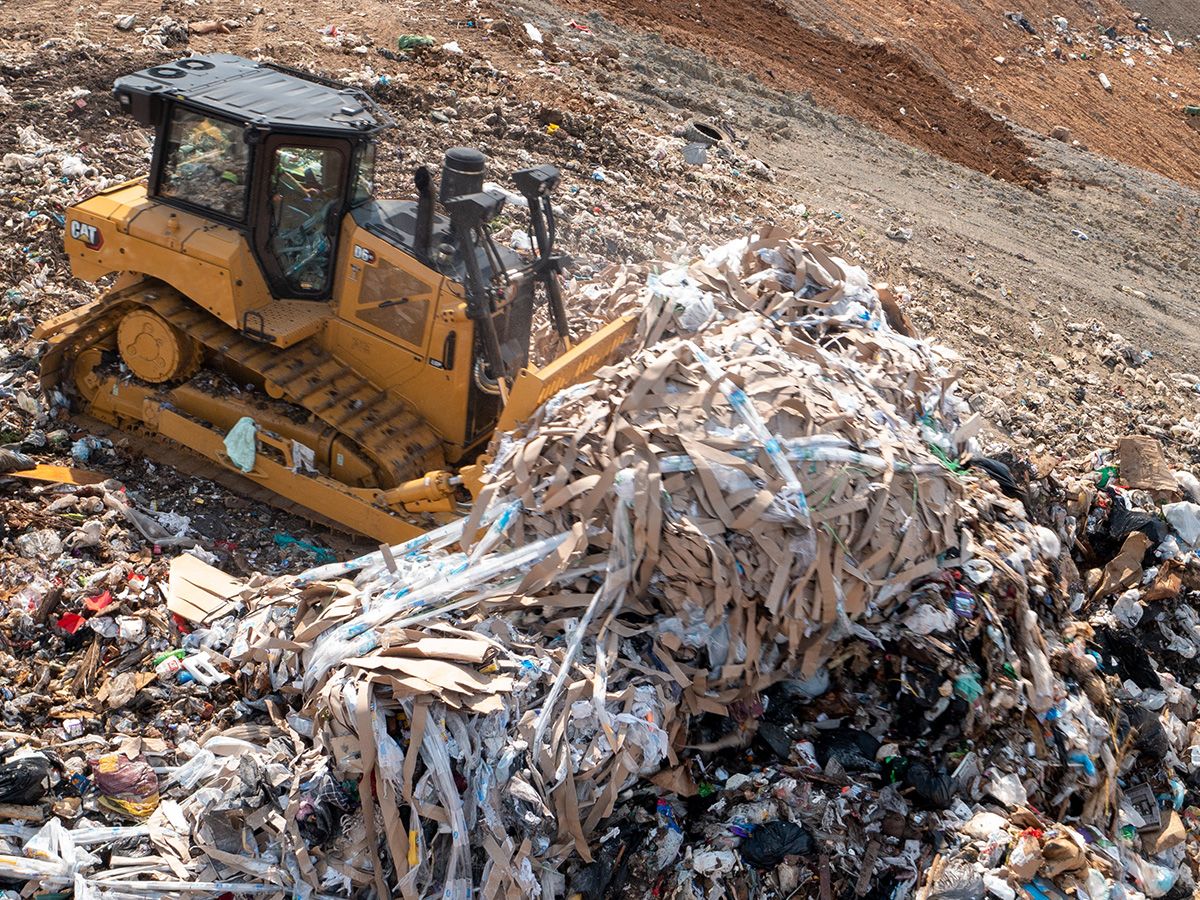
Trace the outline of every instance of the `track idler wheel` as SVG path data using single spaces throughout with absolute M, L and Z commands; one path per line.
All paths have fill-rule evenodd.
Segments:
M 125 315 L 118 326 L 117 343 L 122 360 L 139 380 L 154 384 L 186 379 L 195 374 L 201 366 L 203 353 L 201 345 L 155 312 L 147 309 L 135 309 Z
M 83 350 L 75 359 L 73 370 L 75 388 L 82 397 L 89 402 L 94 399 L 100 387 L 101 379 L 98 370 L 103 361 L 103 353 L 99 348 L 91 347 Z

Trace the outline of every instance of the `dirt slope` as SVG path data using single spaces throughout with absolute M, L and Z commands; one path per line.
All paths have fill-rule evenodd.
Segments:
M 1200 6 L 1192 0 L 1142 0 L 1137 5 L 1139 10 L 1156 24 L 1171 31 L 1172 35 L 1178 39 L 1189 37 L 1194 40 L 1200 36 Z
M 653 31 L 686 48 L 711 54 L 716 60 L 750 72 L 766 85 L 781 90 L 808 91 L 818 101 L 952 161 L 1013 182 L 1029 185 L 1041 184 L 1046 176 L 1030 163 L 1026 146 L 1009 128 L 968 99 L 958 96 L 952 83 L 908 53 L 883 43 L 862 43 L 807 28 L 784 7 L 773 3 L 722 2 L 698 4 L 684 0 L 618 0 L 599 4 L 616 22 Z M 727 27 L 736 20 L 738 28 Z
M 1013 5 L 1004 0 L 789 0 L 785 3 L 732 0 L 575 0 L 583 8 L 595 8 L 616 21 L 655 31 L 671 43 L 704 53 L 752 74 L 765 85 L 784 90 L 807 90 L 819 101 L 915 145 L 985 173 L 1026 184 L 1040 181 L 1025 158 L 1031 154 L 994 116 L 1046 135 L 1058 125 L 1069 129 L 1071 139 L 1114 158 L 1195 185 L 1200 184 L 1200 141 L 1181 113 L 1183 104 L 1200 102 L 1200 49 L 1168 47 L 1159 34 L 1137 32 L 1131 10 L 1109 0 L 1037 0 L 1021 5 L 1034 35 L 1006 17 Z M 1065 16 L 1068 28 L 1061 34 L 1052 19 Z M 1117 39 L 1106 39 L 1100 31 L 1114 27 Z M 1106 92 L 1098 77 L 1104 73 L 1113 89 Z

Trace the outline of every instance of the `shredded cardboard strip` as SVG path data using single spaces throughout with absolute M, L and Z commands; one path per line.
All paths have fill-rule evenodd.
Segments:
M 644 311 L 637 338 L 619 362 L 551 399 L 516 431 L 495 439 L 484 492 L 466 522 L 411 543 L 242 591 L 187 564 L 171 574 L 177 613 L 201 622 L 220 616 L 236 594 L 248 603 L 228 654 L 249 703 L 282 696 L 290 705 L 272 730 L 235 741 L 216 729 L 199 742 L 206 766 L 182 812 L 210 882 L 251 881 L 283 890 L 349 896 L 362 889 L 406 897 L 537 897 L 572 853 L 588 861 L 590 841 L 624 789 L 678 765 L 690 715 L 730 712 L 785 675 L 807 677 L 834 660 L 844 640 L 870 641 L 898 615 L 914 616 L 912 586 L 938 572 L 940 558 L 971 543 L 960 530 L 979 510 L 1006 516 L 1008 503 L 943 465 L 978 428 L 954 390 L 951 358 L 893 327 L 863 272 L 801 240 L 766 232 L 723 248 L 688 268 L 626 267 L 611 275 L 599 309 Z M 244 781 L 250 765 L 277 790 L 271 813 L 215 801 Z

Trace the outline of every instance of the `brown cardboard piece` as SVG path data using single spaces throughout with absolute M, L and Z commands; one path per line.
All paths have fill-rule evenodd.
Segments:
M 1173 599 L 1181 593 L 1183 586 L 1183 581 L 1178 569 L 1178 565 L 1173 561 L 1168 561 L 1163 563 L 1150 587 L 1142 595 L 1142 600 L 1148 602 L 1166 599 Z
M 683 798 L 690 797 L 696 795 L 698 789 L 685 765 L 672 768 L 665 768 L 647 779 L 653 784 L 666 791 Z
M 1151 543 L 1150 538 L 1141 531 L 1133 531 L 1126 538 L 1118 554 L 1104 568 L 1099 585 L 1093 595 L 1093 599 L 1101 599 L 1140 582 L 1143 570 L 1141 562 Z
M 1167 819 L 1155 840 L 1153 852 L 1157 855 L 1163 853 L 1184 842 L 1187 836 L 1187 830 L 1178 812 L 1172 809 L 1167 811 Z
M 1057 835 L 1047 839 L 1042 847 L 1043 864 L 1041 871 L 1048 877 L 1053 879 L 1064 872 L 1086 869 L 1088 865 L 1088 860 L 1082 848 L 1067 835 Z
M 1030 852 L 1023 853 L 1019 862 L 1014 860 L 1012 851 L 1005 866 L 1013 877 L 1022 882 L 1027 881 L 1035 876 L 1043 863 L 1043 855 L 1036 841 L 1030 840 L 1028 842 Z
M 232 599 L 242 592 L 244 584 L 187 552 L 172 560 L 169 573 L 169 595 L 167 605 L 171 612 L 193 623 L 206 624 L 232 612 L 236 606 Z
M 1161 445 L 1156 438 L 1145 435 L 1133 435 L 1120 438 L 1117 445 L 1121 481 L 1129 487 L 1151 491 L 1158 495 L 1181 496 L 1181 490 L 1164 457 Z

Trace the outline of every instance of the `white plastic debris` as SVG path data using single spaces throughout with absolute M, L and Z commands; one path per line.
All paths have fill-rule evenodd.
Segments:
M 940 609 L 928 604 L 921 604 L 904 618 L 904 625 L 910 630 L 917 634 L 928 635 L 938 631 L 950 631 L 954 628 L 955 616 L 950 610 Z
M 227 434 L 224 440 L 226 451 L 231 461 L 243 472 L 248 473 L 253 470 L 256 459 L 256 443 L 257 425 L 251 417 L 241 417 Z
M 1172 473 L 1176 481 L 1184 492 L 1188 500 L 1193 502 L 1200 503 L 1200 480 L 1190 472 L 1181 470 Z
M 1126 628 L 1134 628 L 1142 618 L 1143 608 L 1139 599 L 1141 592 L 1135 589 L 1124 592 L 1112 606 L 1112 615 Z
M 1018 775 L 1014 773 L 1009 773 L 1002 776 L 993 774 L 987 786 L 988 793 L 1004 804 L 1009 807 L 1025 806 L 1028 802 L 1028 794 Z
M 1194 547 L 1200 539 L 1200 504 L 1187 501 L 1175 502 L 1177 503 L 1164 504 L 1162 508 L 1163 513 L 1171 527 L 1185 543 Z

